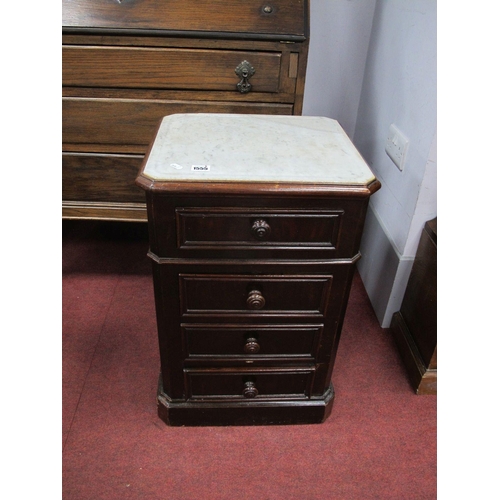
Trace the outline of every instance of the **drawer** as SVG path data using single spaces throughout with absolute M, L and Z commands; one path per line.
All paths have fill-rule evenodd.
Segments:
M 277 397 L 296 397 L 306 398 L 309 394 L 314 372 L 312 368 L 302 368 L 295 367 L 287 369 L 261 369 L 257 371 L 250 371 L 246 370 L 234 371 L 219 369 L 204 370 L 186 369 L 185 371 L 187 382 L 187 393 L 189 398 L 218 398 L 222 397 L 253 400 L 257 399 Z
M 234 70 L 244 61 L 248 61 L 256 72 L 248 79 L 251 85 L 251 92 L 278 92 L 281 61 L 281 53 L 265 52 L 254 52 L 223 50 L 163 48 L 121 47 L 65 46 L 62 51 L 62 86 L 156 89 L 170 89 L 216 91 L 233 91 L 240 96 L 237 85 L 241 79 Z
M 176 208 L 178 248 L 183 249 L 196 249 L 200 250 L 217 248 L 224 249 L 315 248 L 331 250 L 336 250 L 341 217 L 344 211 L 284 210 L 256 210 L 233 208 Z
M 186 345 L 186 350 L 188 357 L 193 359 L 209 356 L 232 356 L 259 358 L 282 356 L 313 358 L 323 329 L 323 325 L 277 325 L 269 326 L 241 325 L 236 327 L 214 326 L 184 325 L 182 329 Z
M 154 223 L 154 231 L 150 244 L 151 251 L 159 258 L 218 259 L 271 260 L 356 259 L 359 251 L 359 236 L 365 216 L 368 199 L 343 196 L 328 197 L 304 195 L 306 202 L 302 203 L 278 189 L 275 196 L 269 196 L 267 192 L 259 194 L 260 185 L 255 183 L 256 194 L 236 195 L 241 184 L 235 183 L 234 191 L 228 191 L 227 195 L 209 198 L 208 194 L 212 191 L 200 182 L 198 191 L 184 195 L 175 191 L 175 182 L 171 193 L 150 192 Z M 217 188 L 217 183 L 213 183 L 213 191 Z
M 134 145 L 137 152 L 145 153 L 159 123 L 162 117 L 175 113 L 242 113 L 265 114 L 292 114 L 293 106 L 289 105 L 208 101 L 178 101 L 133 99 L 77 98 L 69 97 L 63 99 L 62 110 L 62 133 L 63 143 L 69 144 L 75 147 L 79 145 L 94 144 L 108 147 L 110 152 L 119 152 L 120 147 L 126 148 L 128 152 Z
M 273 0 L 266 2 L 259 0 L 226 0 L 222 3 L 211 0 L 143 0 L 139 2 L 111 2 L 107 0 L 63 0 L 62 7 L 62 28 L 83 27 L 103 30 L 107 28 L 135 30 L 158 30 L 237 33 L 240 38 L 249 33 L 262 34 L 281 34 L 298 37 L 305 37 L 306 0 Z
M 144 202 L 144 193 L 135 184 L 135 178 L 142 162 L 143 155 L 112 155 L 76 153 L 63 153 L 62 160 L 62 192 L 64 200 L 103 201 L 118 202 Z
M 333 279 L 332 275 L 256 275 L 217 275 L 179 274 L 181 310 L 182 316 L 219 314 L 244 316 L 253 315 L 267 316 L 272 315 L 308 315 L 324 317 Z

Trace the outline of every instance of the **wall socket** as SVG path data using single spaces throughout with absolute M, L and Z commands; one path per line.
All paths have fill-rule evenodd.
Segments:
M 386 143 L 385 150 L 388 155 L 398 168 L 402 171 L 403 169 L 409 143 L 409 141 L 403 133 L 393 124 L 391 124 L 387 138 Z

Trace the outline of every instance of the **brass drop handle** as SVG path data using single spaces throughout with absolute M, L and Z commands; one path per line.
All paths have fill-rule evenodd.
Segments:
M 244 348 L 244 352 L 248 354 L 255 354 L 259 352 L 260 350 L 260 346 L 256 338 L 252 337 L 246 338 L 246 342 Z
M 247 383 L 246 381 L 243 391 L 243 396 L 246 398 L 254 398 L 258 395 L 258 391 L 256 387 L 255 386 L 254 382 L 248 381 Z
M 271 228 L 269 224 L 263 219 L 258 219 L 253 222 L 251 229 L 253 235 L 256 239 L 263 240 L 267 239 L 271 233 Z
M 244 60 L 235 68 L 235 72 L 237 76 L 241 79 L 236 85 L 239 92 L 243 94 L 250 92 L 252 86 L 248 80 L 255 74 L 255 70 L 252 66 L 248 61 Z
M 259 290 L 253 290 L 248 293 L 247 300 L 246 300 L 248 308 L 252 310 L 259 310 L 263 308 L 265 304 L 265 299 L 262 294 Z

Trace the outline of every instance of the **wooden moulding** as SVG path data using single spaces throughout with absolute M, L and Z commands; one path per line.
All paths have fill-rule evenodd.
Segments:
M 306 195 L 323 196 L 347 196 L 351 198 L 360 198 L 369 197 L 381 187 L 380 181 L 376 180 L 366 186 L 327 184 L 277 183 L 213 182 L 168 182 L 154 181 L 141 173 L 136 180 L 136 184 L 147 191 L 155 193 L 175 193 L 213 195 L 245 195 L 274 196 L 278 195 L 289 196 L 302 196 Z
M 123 221 L 130 222 L 147 222 L 147 212 L 145 203 L 112 203 L 67 201 L 63 202 L 62 213 L 62 219 L 94 220 Z
M 163 391 L 161 374 L 159 378 L 157 397 L 158 415 L 166 424 L 173 426 L 189 426 L 264 425 L 315 424 L 323 423 L 331 413 L 335 395 L 334 390 L 331 384 L 321 398 L 307 400 L 269 401 L 243 401 L 228 402 L 178 401 L 170 399 Z

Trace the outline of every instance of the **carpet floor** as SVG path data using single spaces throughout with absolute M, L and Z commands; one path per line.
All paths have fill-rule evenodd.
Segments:
M 63 499 L 68 500 L 312 500 L 320 499 L 352 500 L 428 500 L 437 497 L 436 420 L 436 397 L 414 395 L 389 331 L 379 326 L 359 276 L 355 275 L 333 375 L 336 396 L 331 415 L 323 424 L 312 425 L 241 427 L 168 427 L 157 416 L 155 403 L 159 365 L 151 265 L 146 255 L 148 247 L 146 224 L 64 221 L 63 226 L 63 307 L 63 462 Z

